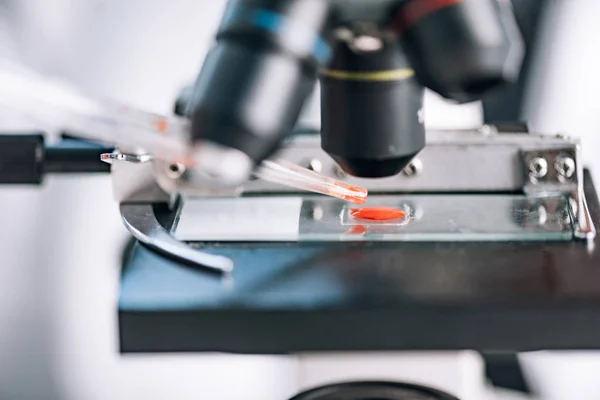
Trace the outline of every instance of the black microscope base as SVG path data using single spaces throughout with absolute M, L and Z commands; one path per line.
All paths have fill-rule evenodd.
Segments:
M 446 350 L 519 351 L 541 349 L 600 349 L 600 241 L 597 236 L 592 249 L 583 242 L 477 243 L 425 243 L 283 244 L 221 245 L 214 251 L 230 256 L 236 263 L 236 268 L 229 280 L 178 264 L 136 243 L 130 260 L 123 270 L 119 308 L 120 343 L 122 352 L 186 352 L 213 351 L 270 354 L 313 351 L 408 350 Z M 590 176 L 586 171 L 585 186 L 588 205 L 596 226 L 600 227 L 600 205 Z

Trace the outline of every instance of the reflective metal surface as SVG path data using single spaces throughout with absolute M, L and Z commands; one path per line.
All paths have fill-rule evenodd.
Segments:
M 146 203 L 169 202 L 171 195 L 160 187 L 156 179 L 153 169 L 153 162 L 147 162 L 137 163 L 118 161 L 114 161 L 111 167 L 112 189 L 114 200 L 123 203 Z
M 590 242 L 594 239 L 596 232 L 587 204 L 583 187 L 583 169 L 580 145 L 561 148 L 547 148 L 531 149 L 522 152 L 521 156 L 523 167 L 523 192 L 529 195 L 546 196 L 553 196 L 559 194 L 566 194 L 570 199 L 569 203 L 573 224 L 575 238 L 584 239 Z
M 358 206 L 332 198 L 310 195 L 306 196 L 271 196 L 213 199 L 188 198 L 183 201 L 178 224 L 173 231 L 175 238 L 184 241 L 201 241 L 216 242 L 239 241 L 247 242 L 268 241 L 282 242 L 299 241 L 491 241 L 571 240 L 574 235 L 566 196 L 558 196 L 538 198 L 515 195 L 371 195 L 366 206 L 387 206 L 402 209 L 407 213 L 405 218 L 389 221 L 373 221 L 356 219 L 349 214 L 349 210 Z
M 571 208 L 576 221 L 575 228 L 575 237 L 588 240 L 591 244 L 597 232 L 591 217 L 585 196 L 582 190 L 578 190 L 574 197 L 576 206 Z
M 417 192 L 492 191 L 509 191 L 522 190 L 524 183 L 520 153 L 527 151 L 545 152 L 559 150 L 570 156 L 576 164 L 581 164 L 576 151 L 579 142 L 575 139 L 547 135 L 499 132 L 492 126 L 485 126 L 477 130 L 454 131 L 450 130 L 427 130 L 426 135 L 426 147 L 418 154 L 418 162 L 406 171 L 396 176 L 379 179 L 362 179 L 348 176 L 340 172 L 339 167 L 321 148 L 319 133 L 305 134 L 292 137 L 279 152 L 278 157 L 300 165 L 309 160 L 315 160 L 320 163 L 323 173 L 345 180 L 345 182 L 367 188 L 371 192 Z M 289 193 L 294 190 L 267 182 L 256 180 L 244 185 L 244 193 L 272 192 L 276 191 Z M 554 170 L 554 161 L 547 160 L 548 168 Z M 565 182 L 572 182 L 574 178 L 568 178 Z
M 209 141 L 201 141 L 194 144 L 193 157 L 197 164 L 193 168 L 189 168 L 181 178 L 192 185 L 201 186 L 207 186 L 215 188 L 229 187 L 235 187 L 241 185 L 248 180 L 251 174 L 254 164 L 253 160 L 245 153 L 237 149 L 220 145 Z
M 182 261 L 204 267 L 215 272 L 228 273 L 233 269 L 233 264 L 232 260 L 224 256 L 209 254 L 190 248 L 187 245 L 176 240 L 162 227 L 155 216 L 152 205 L 146 204 L 121 204 L 120 209 L 121 215 L 124 223 L 127 228 L 137 240 L 152 248 Z
M 148 154 L 133 154 L 121 153 L 117 151 L 111 153 L 105 153 L 101 154 L 101 159 L 102 161 L 110 164 L 114 161 L 121 161 L 135 163 L 144 163 L 148 162 L 152 160 L 152 156 Z

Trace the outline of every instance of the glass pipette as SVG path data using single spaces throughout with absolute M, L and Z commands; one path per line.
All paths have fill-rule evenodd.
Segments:
M 128 149 L 141 150 L 150 154 L 153 158 L 180 163 L 192 168 L 195 162 L 188 154 L 189 121 L 184 118 L 157 114 L 126 106 L 112 100 L 84 93 L 75 87 L 64 82 L 49 79 L 27 69 L 0 61 L 0 106 L 47 127 L 65 130 L 82 138 L 109 143 Z M 312 192 L 324 194 L 360 204 L 366 202 L 367 190 L 323 175 L 281 159 L 264 161 L 255 171 L 255 176 L 266 181 Z
M 299 189 L 327 195 L 349 201 L 358 204 L 365 204 L 368 194 L 367 189 L 340 181 L 315 172 L 284 160 L 278 159 L 273 160 L 264 160 L 255 172 L 255 176 L 261 179 Z

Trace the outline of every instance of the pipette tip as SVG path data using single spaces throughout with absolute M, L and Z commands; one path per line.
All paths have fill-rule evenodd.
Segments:
M 260 167 L 255 173 L 256 176 L 264 180 L 316 193 L 319 193 L 342 199 L 359 205 L 365 203 L 368 195 L 367 189 L 336 180 L 332 178 L 315 172 L 284 160 L 267 160 L 262 163 Z

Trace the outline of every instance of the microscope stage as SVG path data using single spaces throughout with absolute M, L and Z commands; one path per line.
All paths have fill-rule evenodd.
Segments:
M 479 205 L 459 196 L 452 202 L 433 196 L 377 196 L 372 204 L 419 210 L 407 224 L 375 226 L 377 230 L 346 241 L 346 233 L 356 225 L 345 210 L 346 204 L 319 197 L 299 201 L 294 197 L 264 201 L 261 214 L 248 214 L 247 205 L 257 213 L 255 200 L 236 202 L 242 223 L 220 216 L 217 209 L 199 205 L 181 209 L 175 235 L 196 240 L 189 245 L 204 252 L 226 256 L 236 265 L 229 275 L 212 274 L 136 244 L 122 275 L 119 311 L 121 350 L 127 352 L 219 351 L 249 353 L 281 353 L 311 351 L 442 349 L 522 350 L 547 349 L 600 348 L 600 240 L 575 240 L 562 212 L 562 198 L 544 198 L 544 205 L 508 195 L 482 196 Z M 583 185 L 592 221 L 600 227 L 600 205 L 590 177 L 586 171 Z M 289 236 L 285 243 L 270 240 L 285 231 Z M 220 235 L 220 241 L 208 241 L 208 233 Z

